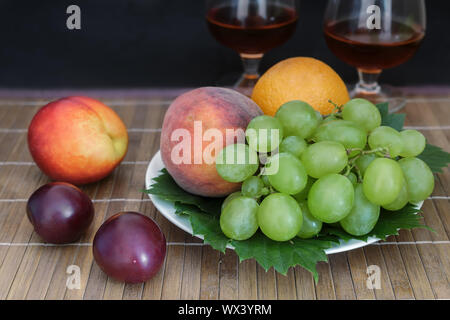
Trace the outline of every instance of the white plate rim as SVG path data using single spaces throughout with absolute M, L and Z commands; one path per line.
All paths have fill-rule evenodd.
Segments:
M 163 199 L 155 195 L 148 194 L 152 202 L 159 212 L 172 223 L 186 232 L 194 236 L 203 240 L 203 236 L 199 235 L 193 235 L 193 231 L 188 218 L 186 217 L 175 214 L 175 209 L 173 203 Z M 348 241 L 341 240 L 340 243 L 331 248 L 325 250 L 326 255 L 333 254 L 352 250 L 372 244 L 380 240 L 379 238 L 373 237 L 369 237 L 367 242 L 355 239 Z M 152 184 L 152 180 L 160 175 L 160 170 L 164 168 L 160 152 L 160 150 L 158 150 L 151 160 L 147 168 L 145 182 L 146 189 L 149 189 Z M 420 208 L 424 202 L 420 202 L 417 206 Z M 228 244 L 227 248 L 234 249 L 234 247 Z

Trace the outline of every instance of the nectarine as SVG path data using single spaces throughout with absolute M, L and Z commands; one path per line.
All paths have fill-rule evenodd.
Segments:
M 240 184 L 227 182 L 218 175 L 215 165 L 215 157 L 224 146 L 236 142 L 236 133 L 240 131 L 245 142 L 244 132 L 250 120 L 263 113 L 259 107 L 250 99 L 234 90 L 214 87 L 203 87 L 188 92 L 175 99 L 166 112 L 163 124 L 160 144 L 162 159 L 168 171 L 179 186 L 190 193 L 211 197 L 220 197 L 225 196 L 239 189 Z
M 74 96 L 61 99 L 50 103 L 41 108 L 31 121 L 28 131 L 28 146 L 34 160 L 41 170 L 53 180 L 63 181 L 78 185 L 97 181 L 105 177 L 115 169 L 125 156 L 128 145 L 128 135 L 125 125 L 114 111 L 99 101 L 91 98 L 79 96 Z

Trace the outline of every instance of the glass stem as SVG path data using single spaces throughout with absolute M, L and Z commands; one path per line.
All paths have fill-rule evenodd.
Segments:
M 259 65 L 261 60 L 263 56 L 263 54 L 240 54 L 242 60 L 244 71 L 244 75 L 242 76 L 246 79 L 257 79 L 259 76 L 258 69 L 259 71 Z
M 360 69 L 358 69 L 359 81 L 357 84 L 355 89 L 356 93 L 369 94 L 379 94 L 381 90 L 381 89 L 378 83 L 378 79 L 382 71 L 383 70 L 379 70 L 371 71 L 370 72 Z

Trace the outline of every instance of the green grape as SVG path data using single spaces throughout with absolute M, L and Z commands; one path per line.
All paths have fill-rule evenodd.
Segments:
M 378 157 L 373 153 L 369 154 L 361 155 L 355 162 L 356 166 L 360 171 L 360 172 L 363 177 L 367 168 L 373 160 L 374 160 Z
M 291 154 L 289 153 L 279 153 L 270 158 L 265 171 L 268 175 L 268 179 L 272 187 L 276 189 L 277 191 L 289 194 L 296 194 L 300 192 L 305 188 L 307 181 L 307 175 L 304 167 L 301 161 Z
M 353 186 L 357 186 L 356 185 L 358 181 L 356 180 L 358 180 L 355 174 L 356 173 L 351 172 L 346 176 L 352 184 Z
M 320 123 L 324 120 L 320 112 L 316 110 L 315 109 L 315 113 L 318 121 L 318 125 L 320 125 Z
M 235 144 L 227 146 L 221 150 L 216 159 L 216 168 L 219 175 L 225 180 L 231 182 L 241 182 L 255 173 L 259 167 L 257 153 L 244 144 Z
M 401 167 L 395 160 L 384 158 L 378 158 L 373 160 L 366 170 L 363 179 L 363 188 L 365 196 L 373 203 L 381 206 L 386 205 L 396 200 L 401 191 L 405 182 L 404 176 Z
M 256 117 L 251 120 L 247 127 L 246 134 L 246 138 L 249 145 L 252 149 L 260 152 L 267 153 L 277 148 L 282 140 L 283 136 L 283 128 L 280 122 L 276 118 L 269 116 L 265 115 L 261 115 Z
M 368 142 L 371 149 L 384 148 L 388 148 L 391 158 L 395 158 L 402 152 L 403 146 L 403 142 L 400 133 L 396 130 L 390 127 L 386 126 L 380 126 L 373 130 L 371 134 L 369 135 Z
M 415 130 L 405 130 L 400 132 L 403 144 L 403 148 L 401 152 L 400 151 L 400 156 L 405 157 L 413 157 L 417 156 L 422 153 L 425 148 L 426 144 L 426 140 L 424 136 L 419 131 Z
M 337 142 L 329 141 L 323 141 L 311 145 L 302 153 L 301 160 L 305 167 L 308 175 L 315 178 L 319 178 L 330 173 L 339 173 L 345 168 L 348 162 L 348 159 L 346 151 L 343 145 Z
M 386 205 L 383 205 L 383 208 L 390 211 L 396 211 L 401 209 L 408 203 L 409 199 L 407 187 L 407 183 L 404 183 L 399 195 L 398 196 L 394 201 Z
M 380 214 L 380 206 L 372 203 L 365 197 L 362 184 L 357 184 L 355 191 L 354 203 L 352 208 L 349 214 L 344 218 L 340 222 L 341 227 L 348 233 L 355 236 L 359 236 L 364 235 L 368 233 L 373 229 L 377 222 Z
M 301 210 L 302 212 L 303 219 L 303 223 L 301 228 L 297 235 L 299 237 L 303 239 L 306 239 L 311 238 L 315 236 L 321 231 L 323 223 L 315 218 L 316 217 L 312 216 L 307 205 L 307 203 L 305 200 L 298 202 Z
M 258 224 L 262 232 L 269 238 L 275 241 L 287 241 L 295 237 L 301 229 L 303 221 L 302 213 L 299 205 L 291 196 L 281 193 L 273 193 L 265 198 L 261 203 L 257 215 Z
M 298 158 L 300 158 L 300 157 L 303 152 L 307 148 L 307 144 L 305 140 L 304 139 L 297 136 L 289 136 L 285 138 L 284 138 L 279 147 L 279 152 L 286 152 L 290 153 Z
M 341 143 L 346 149 L 362 149 L 366 146 L 367 140 L 366 132 L 363 129 L 353 122 L 341 120 L 334 121 L 330 121 L 322 124 L 318 127 L 313 136 L 313 140 L 317 142 L 326 141 L 333 141 Z M 353 151 L 348 157 L 353 157 L 359 153 L 358 151 Z
M 316 179 L 313 178 L 309 176 L 307 178 L 307 182 L 305 187 L 301 192 L 294 195 L 293 196 L 297 201 L 301 201 L 306 199 L 311 188 Z
M 350 213 L 353 206 L 354 198 L 354 189 L 352 183 L 344 176 L 337 174 L 329 174 L 316 181 L 311 188 L 308 197 L 308 207 L 312 215 L 319 220 L 326 223 L 333 223 L 341 220 Z
M 356 98 L 351 100 L 344 104 L 342 113 L 343 119 L 357 123 L 361 127 L 367 132 L 370 132 L 381 125 L 381 115 L 378 109 L 374 104 L 367 100 L 359 98 Z
M 398 162 L 404 174 L 407 186 L 409 201 L 413 203 L 419 202 L 429 197 L 433 191 L 434 187 L 434 180 L 433 173 L 425 162 L 420 159 L 416 158 L 404 158 Z
M 255 198 L 258 198 L 265 194 L 267 194 L 268 190 L 265 186 L 264 183 L 261 178 L 260 178 L 256 176 L 252 176 L 248 178 L 243 182 L 241 191 L 244 196 Z
M 221 207 L 221 211 L 223 211 L 226 205 L 232 200 L 237 197 L 242 196 L 242 193 L 239 191 L 232 193 L 227 196 L 223 202 Z
M 283 127 L 285 136 L 298 136 L 305 139 L 310 137 L 314 131 L 321 121 L 317 116 L 316 111 L 307 103 L 299 100 L 295 100 L 286 103 L 281 106 L 278 110 L 275 116 L 278 120 L 279 119 Z
M 247 197 L 241 196 L 233 199 L 226 205 L 220 216 L 220 226 L 223 233 L 228 237 L 235 240 L 244 240 L 248 239 L 254 235 L 258 228 L 257 215 L 259 206 L 255 199 Z
M 270 187 L 271 186 L 269 181 L 268 176 L 263 174 L 262 176 L 261 174 L 261 179 L 266 187 Z

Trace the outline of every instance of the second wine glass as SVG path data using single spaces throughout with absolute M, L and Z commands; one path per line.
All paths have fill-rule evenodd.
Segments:
M 357 68 L 359 76 L 359 81 L 351 93 L 351 97 L 363 97 L 375 102 L 390 101 L 390 112 L 398 111 L 406 102 L 401 93 L 396 93 L 388 87 L 380 87 L 378 80 L 382 70 L 400 65 L 410 59 L 417 50 L 425 34 L 426 17 L 424 0 L 329 0 L 324 19 L 324 33 L 327 44 L 331 51 L 341 60 Z
M 254 85 L 259 77 L 258 69 L 260 61 L 265 52 L 282 44 L 288 40 L 294 33 L 298 18 L 296 4 L 296 0 L 207 0 L 207 13 L 206 17 L 209 29 L 212 35 L 222 44 L 236 51 L 240 54 L 243 63 L 244 73 L 234 87 L 245 94 L 250 95 Z

